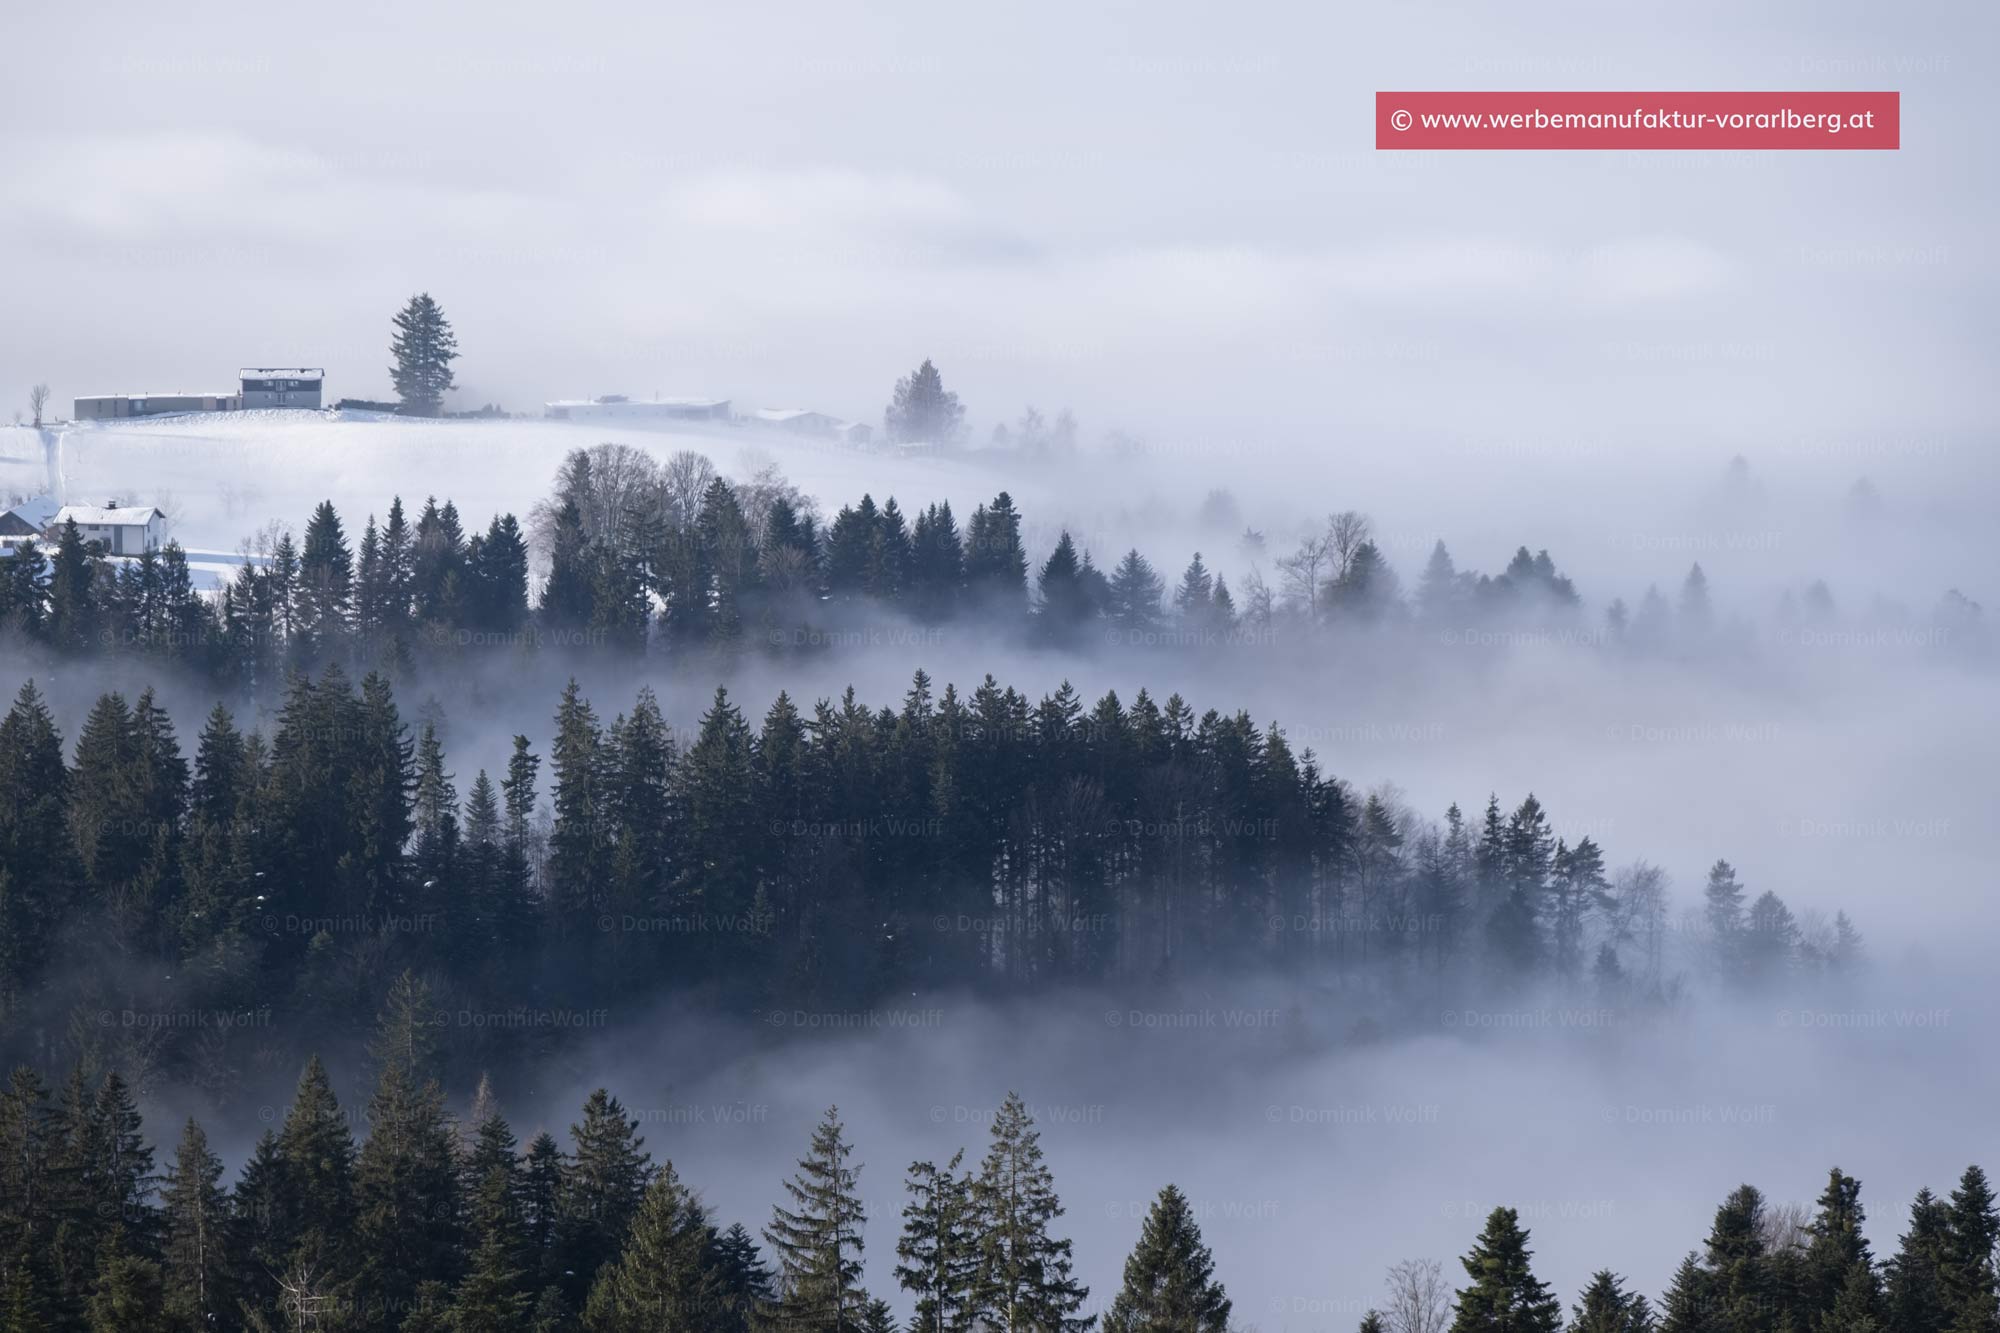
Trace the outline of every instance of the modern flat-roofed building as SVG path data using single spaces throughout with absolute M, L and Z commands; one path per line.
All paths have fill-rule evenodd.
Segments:
M 228 393 L 174 393 L 102 395 L 74 398 L 73 419 L 79 421 L 129 418 L 182 413 L 226 411 L 237 410 L 242 404 L 239 395 Z
M 45 535 L 52 542 L 59 539 L 62 528 L 69 522 L 75 522 L 84 541 L 100 543 L 110 555 L 137 555 L 160 546 L 164 535 L 164 516 L 155 507 L 90 506 L 72 505 L 61 508 L 50 523 Z
M 245 367 L 240 372 L 240 402 L 243 409 L 268 408 L 319 409 L 322 404 L 323 368 L 286 367 L 272 368 Z

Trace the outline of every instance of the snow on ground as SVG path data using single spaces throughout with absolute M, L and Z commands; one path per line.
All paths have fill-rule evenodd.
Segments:
M 707 454 L 725 477 L 741 478 L 770 463 L 831 513 L 869 491 L 880 501 L 894 494 L 908 513 L 932 501 L 949 500 L 962 525 L 974 507 L 1006 488 L 1027 513 L 1030 551 L 1053 545 L 1056 524 L 1068 524 L 1107 565 L 1146 527 L 1191 517 L 1198 493 L 1175 505 L 1176 514 L 1128 513 L 1108 501 L 1109 490 L 1011 460 L 1003 467 L 971 457 L 924 457 L 818 441 L 756 426 L 704 425 L 662 429 L 641 425 L 536 419 L 420 420 L 357 412 L 249 411 L 56 426 L 44 430 L 0 429 L 0 493 L 39 494 L 53 487 L 62 503 L 104 503 L 112 499 L 162 508 L 171 539 L 229 562 L 248 537 L 274 520 L 300 534 L 314 505 L 332 499 L 354 541 L 369 514 L 381 516 L 396 493 L 413 512 L 427 495 L 454 500 L 468 528 L 481 527 L 496 513 L 511 512 L 524 521 L 534 501 L 547 495 L 565 453 L 607 441 L 631 445 L 663 458 L 683 448 Z

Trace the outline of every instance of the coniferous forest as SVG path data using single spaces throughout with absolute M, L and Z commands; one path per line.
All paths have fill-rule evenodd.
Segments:
M 1189 1199 L 1167 1183 L 1142 1219 L 1116 1292 L 1094 1293 L 1075 1279 L 1061 1201 L 1026 1105 L 1011 1094 L 990 1122 L 988 1138 L 944 1162 L 910 1162 L 901 1217 L 870 1218 L 856 1188 L 863 1165 L 836 1108 L 825 1112 L 762 1226 L 717 1216 L 700 1201 L 699 1180 L 648 1153 L 638 1122 L 606 1089 L 590 1094 L 563 1143 L 544 1131 L 523 1146 L 484 1085 L 463 1122 L 447 1112 L 424 1027 L 407 1019 L 427 998 L 407 979 L 384 1011 L 372 1058 L 379 1072 L 358 1136 L 318 1059 L 307 1062 L 290 1105 L 232 1178 L 194 1118 L 157 1158 L 123 1077 L 74 1067 L 54 1092 L 29 1068 L 18 1069 L 0 1099 L 0 1226 L 6 1266 L 0 1285 L 0 1329 L 117 1332 L 194 1329 L 611 1330 L 896 1330 L 888 1301 L 860 1281 L 865 1249 L 893 1245 L 896 1294 L 911 1301 L 913 1330 L 1039 1329 L 1219 1333 L 1241 1326 Z M 1513 1208 L 1494 1208 L 1449 1279 L 1435 1261 L 1413 1260 L 1391 1269 L 1382 1308 L 1362 1313 L 1357 1328 L 1492 1333 L 1934 1333 L 1992 1329 L 2000 1315 L 1994 1255 L 2000 1216 L 1983 1170 L 1970 1166 L 1946 1197 L 1920 1191 L 1893 1253 L 1877 1257 L 1864 1236 L 1860 1181 L 1834 1167 L 1809 1215 L 1774 1207 L 1749 1183 L 1729 1192 L 1663 1292 L 1651 1299 L 1605 1269 L 1570 1300 L 1536 1276 L 1529 1233 Z
M 568 1135 L 516 1140 L 486 1080 L 559 1061 L 625 1017 L 666 1002 L 734 1016 L 867 1016 L 915 997 L 1172 997 L 1228 977 L 1280 977 L 1344 994 L 1348 1039 L 1435 1024 L 1438 1005 L 1537 995 L 1636 1018 L 1672 1014 L 1696 987 L 1744 997 L 1802 985 L 1837 993 L 1862 962 L 1849 917 L 1802 914 L 1717 860 L 1696 906 L 1678 914 L 1662 871 L 1571 833 L 1529 792 L 1426 813 L 1344 781 L 1275 724 L 1171 695 L 1030 696 L 989 677 L 961 689 L 916 670 L 900 700 L 772 698 L 751 714 L 723 688 L 690 727 L 672 726 L 650 689 L 604 707 L 573 681 L 549 703 L 549 744 L 516 735 L 502 767 L 464 771 L 436 706 L 407 718 L 397 688 L 460 652 L 664 655 L 834 643 L 825 618 L 884 612 L 923 624 L 962 618 L 1058 648 L 1109 629 L 1143 645 L 1224 642 L 1279 615 L 1299 622 L 1562 623 L 1578 599 L 1544 554 L 1491 579 L 1456 572 L 1440 546 L 1417 596 L 1403 601 L 1357 515 L 1337 516 L 1321 559 L 1293 564 L 1285 603 L 1256 588 L 1243 612 L 1196 556 L 1174 594 L 1136 550 L 1106 576 L 1064 536 L 1031 585 L 1017 515 L 1004 492 L 959 534 L 948 507 L 849 506 L 822 532 L 804 499 L 770 476 L 732 487 L 690 454 L 659 468 L 609 448 L 575 454 L 532 521 L 552 559 L 532 605 L 527 535 L 511 515 L 467 539 L 450 503 L 367 523 L 356 557 L 330 504 L 210 598 L 195 592 L 179 549 L 115 564 L 66 529 L 49 563 L 30 547 L 9 563 L 0 630 L 54 672 L 128 656 L 217 700 L 205 716 L 174 718 L 153 689 L 103 693 L 67 736 L 32 678 L 0 721 L 0 1045 L 18 1068 L 0 1106 L 6 1275 L 0 1329 L 888 1329 L 893 1298 L 918 1330 L 1240 1328 L 1191 1201 L 1167 1184 L 1140 1225 L 1119 1291 L 1090 1292 L 1075 1278 L 1059 1200 L 1025 1103 L 1010 1097 L 982 1148 L 910 1167 L 892 1291 L 867 1291 L 858 1259 L 869 1236 L 847 1129 L 830 1110 L 760 1230 L 703 1207 L 697 1162 L 654 1162 L 616 1096 L 594 1093 Z M 1992 1203 L 1975 1168 L 1947 1201 L 1919 1198 L 1901 1252 L 1878 1265 L 1859 1234 L 1858 1186 L 1836 1170 L 1811 1221 L 1770 1214 L 1746 1185 L 1656 1301 L 1605 1271 L 1570 1305 L 1535 1278 L 1519 1216 L 1496 1209 L 1466 1258 L 1463 1288 L 1420 1264 L 1400 1267 L 1362 1329 L 1973 1330 L 1992 1300 Z M 176 1139 L 140 1124 L 141 1095 L 186 1088 L 226 1122 L 282 1069 L 303 1066 L 293 1100 L 234 1171 L 191 1118 Z M 323 1056 L 374 1080 L 364 1107 L 343 1110 Z M 1693 634 L 1705 611 L 1698 586 L 1675 624 Z

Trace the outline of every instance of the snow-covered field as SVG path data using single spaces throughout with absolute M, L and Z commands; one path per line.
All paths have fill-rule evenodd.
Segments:
M 251 411 L 57 426 L 39 433 L 52 442 L 53 460 L 35 430 L 0 430 L 0 492 L 35 494 L 52 487 L 63 503 L 101 503 L 109 499 L 159 506 L 168 515 L 170 535 L 191 550 L 233 552 L 245 537 L 274 519 L 297 531 L 318 502 L 329 498 L 354 531 L 370 513 L 380 515 L 397 490 L 412 509 L 427 495 L 453 499 L 470 526 L 502 511 L 521 516 L 548 491 L 565 452 L 612 440 L 664 456 L 684 448 L 706 453 L 725 476 L 738 476 L 770 461 L 809 493 L 830 501 L 857 497 L 864 489 L 972 505 L 1002 485 L 980 468 L 859 451 L 749 428 L 665 431 L 607 424 L 540 420 L 417 420 L 350 412 Z

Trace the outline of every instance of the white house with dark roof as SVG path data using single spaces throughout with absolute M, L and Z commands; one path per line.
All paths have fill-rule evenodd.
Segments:
M 60 540 L 61 530 L 70 522 L 75 522 L 83 541 L 101 544 L 107 554 L 137 556 L 148 550 L 157 550 L 164 539 L 164 517 L 156 507 L 62 506 L 46 529 L 46 541 Z

